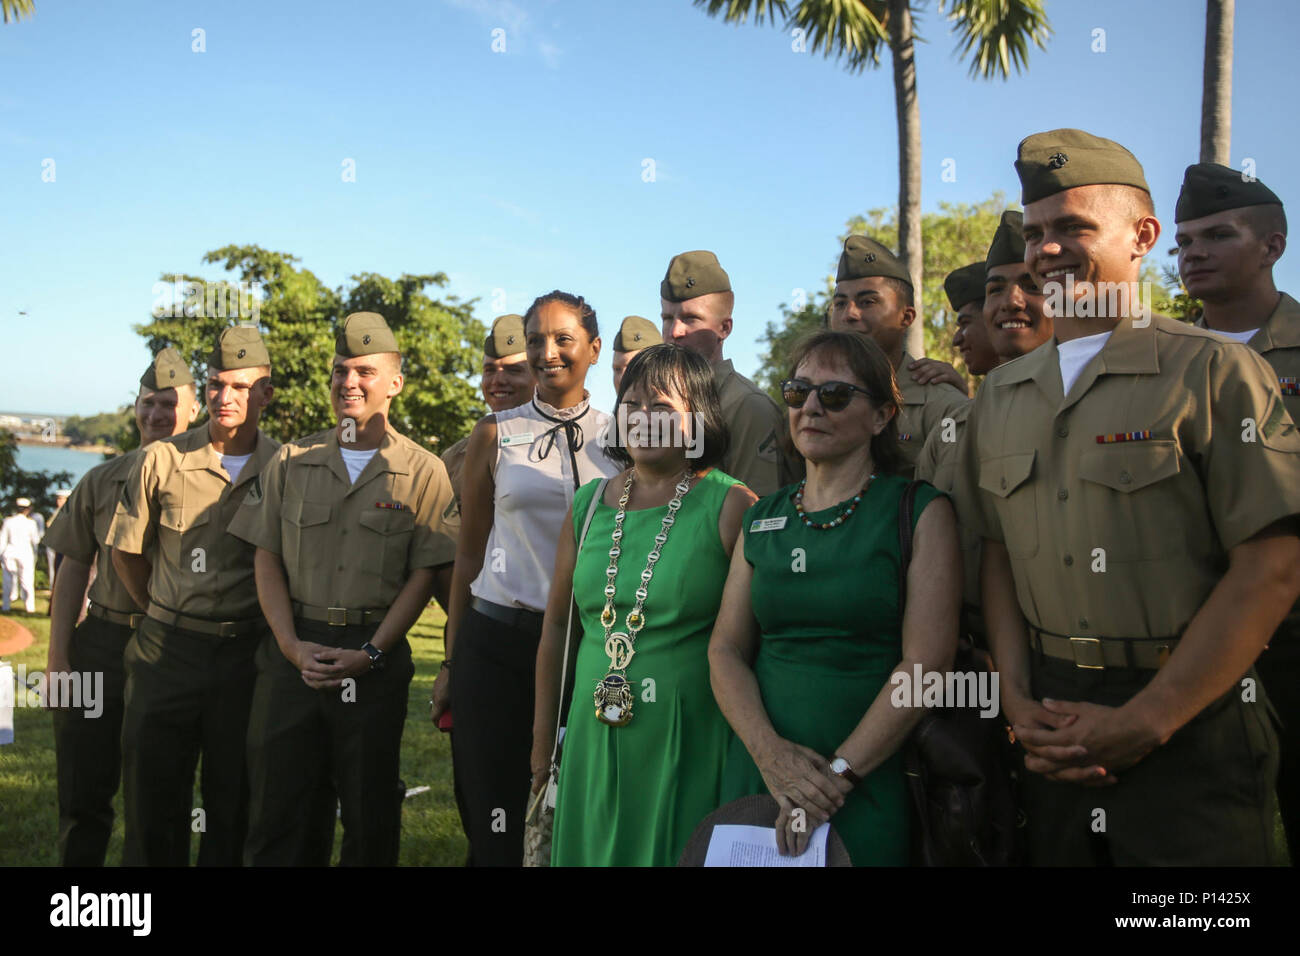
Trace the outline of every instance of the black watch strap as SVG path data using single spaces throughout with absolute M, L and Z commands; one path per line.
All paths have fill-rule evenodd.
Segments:
M 386 658 L 385 653 L 369 642 L 366 642 L 361 648 L 370 658 L 370 670 L 378 670 L 383 668 L 386 663 Z

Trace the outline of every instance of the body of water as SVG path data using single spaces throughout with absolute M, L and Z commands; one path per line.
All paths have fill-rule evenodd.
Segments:
M 71 472 L 73 477 L 68 487 L 74 486 L 87 471 L 105 460 L 102 453 L 81 451 L 62 446 L 51 445 L 21 444 L 17 447 L 16 463 L 19 468 L 26 471 Z

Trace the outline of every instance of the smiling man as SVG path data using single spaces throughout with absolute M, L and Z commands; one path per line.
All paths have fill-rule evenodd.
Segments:
M 506 314 L 495 319 L 485 340 L 480 387 L 486 402 L 493 413 L 522 405 L 531 399 L 535 388 L 535 380 L 527 360 L 523 318 L 516 314 Z M 467 436 L 447 449 L 441 456 L 453 489 L 458 510 L 461 492 L 460 481 L 469 440 Z
M 1274 371 L 1281 395 L 1294 421 L 1300 414 L 1300 302 L 1276 289 L 1272 269 L 1286 249 L 1286 218 L 1281 200 L 1263 183 L 1217 163 L 1188 166 L 1175 210 L 1179 273 L 1188 291 L 1203 302 L 1203 314 L 1196 324 L 1257 350 Z M 1300 863 L 1300 606 L 1294 607 L 1255 665 L 1281 720 L 1281 756 L 1278 780 L 1278 797 L 1293 864 Z
M 712 252 L 700 250 L 677 254 L 670 262 L 660 287 L 663 340 L 692 350 L 711 364 L 723 414 L 731 436 L 726 456 L 719 466 L 723 472 L 742 481 L 760 497 L 771 493 L 793 480 L 788 423 L 774 401 L 750 380 L 735 371 L 731 362 L 723 358 L 723 343 L 733 329 L 734 296 L 728 276 Z
M 363 312 L 347 316 L 338 330 L 329 388 L 337 426 L 284 445 L 230 524 L 230 533 L 256 547 L 257 594 L 271 630 L 257 652 L 257 678 L 248 730 L 250 821 L 244 860 L 247 865 L 328 865 L 335 824 L 332 799 L 321 798 L 337 793 L 344 829 L 342 865 L 392 866 L 398 862 L 401 811 L 400 744 L 414 668 L 406 634 L 436 591 L 445 606 L 456 547 L 449 521 L 456 508 L 442 461 L 390 427 L 388 410 L 404 385 L 398 343 L 382 315 Z
M 247 489 L 280 446 L 257 428 L 261 413 L 273 398 L 269 356 L 256 328 L 234 327 L 221 331 L 209 359 L 206 391 L 208 422 L 145 448 L 127 477 L 108 538 L 113 548 L 113 563 L 126 589 L 146 614 L 125 650 L 126 686 L 122 738 L 126 865 L 183 866 L 189 863 L 191 833 L 201 832 L 198 861 L 202 865 L 238 865 L 248 819 L 244 742 L 254 678 L 253 653 L 266 626 L 258 607 L 253 571 L 253 549 L 225 532 Z M 202 809 L 193 807 L 194 775 L 201 757 Z
M 959 351 L 968 370 L 974 376 L 983 376 L 997 364 L 997 357 L 989 341 L 987 328 L 981 321 L 985 295 L 984 287 L 986 266 L 984 259 L 950 272 L 944 281 L 945 294 L 956 315 L 957 330 L 953 338 L 953 346 Z
M 1253 662 L 1300 592 L 1300 435 L 1281 402 L 1267 365 L 1249 349 L 1169 319 L 1131 310 L 1112 314 L 1101 284 L 1133 283 L 1160 234 L 1141 165 L 1123 146 L 1081 131 L 1065 129 L 1031 135 L 1020 144 L 1016 166 L 1023 188 L 1025 260 L 1048 299 L 1065 287 L 1108 307 L 1053 314 L 1054 338 L 988 374 L 969 417 L 953 488 L 963 520 L 983 535 L 982 597 L 990 645 L 1001 676 L 1002 708 L 1026 754 L 1023 786 L 1030 859 L 1035 865 L 1262 865 L 1277 859 L 1272 833 L 1277 746 L 1263 694 L 1254 695 Z
M 113 800 L 121 779 L 121 735 L 125 688 L 123 653 L 145 610 L 131 597 L 114 569 L 107 535 L 127 477 L 145 447 L 189 429 L 200 409 L 190 369 L 174 347 L 161 349 L 141 378 L 133 415 L 142 446 L 104 462 L 83 475 L 49 529 L 44 543 L 62 557 L 51 600 L 47 679 L 52 683 L 63 673 L 103 673 L 103 712 L 91 719 L 84 709 L 57 707 L 54 713 L 59 818 L 58 857 L 62 866 L 103 866 L 114 821 Z M 78 624 L 93 566 L 96 570 L 85 619 Z

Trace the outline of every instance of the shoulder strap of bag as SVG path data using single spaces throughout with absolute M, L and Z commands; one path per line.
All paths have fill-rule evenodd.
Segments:
M 570 659 L 570 649 L 573 623 L 574 597 L 571 590 L 566 629 L 560 689 L 557 707 L 556 727 L 551 760 L 553 774 L 557 755 L 559 748 L 559 733 L 563 724 L 564 714 L 563 703 L 571 664 Z M 591 499 L 577 543 L 575 554 L 575 571 L 577 557 L 580 553 L 589 527 L 598 504 L 602 499 L 610 478 L 603 478 L 597 488 Z
M 918 480 L 909 481 L 902 494 L 898 514 L 898 529 L 900 562 L 898 606 L 900 618 L 900 625 L 906 601 L 908 571 L 912 555 L 913 533 L 913 518 L 916 494 L 922 482 Z

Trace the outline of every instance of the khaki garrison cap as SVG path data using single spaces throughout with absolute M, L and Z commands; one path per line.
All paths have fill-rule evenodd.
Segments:
M 1022 188 L 1021 203 L 1028 204 L 1072 188 L 1088 185 L 1109 184 L 1130 186 L 1150 192 L 1141 165 L 1131 152 L 1116 142 L 1076 129 L 1058 129 L 1031 135 L 1020 142 L 1015 166 Z
M 853 235 L 845 241 L 837 272 L 836 281 L 877 276 L 891 277 L 912 285 L 910 275 L 901 260 L 884 245 L 866 236 Z
M 526 341 L 523 317 L 517 314 L 505 314 L 494 320 L 490 331 L 485 340 L 484 349 L 485 356 L 494 359 L 498 359 L 524 352 L 526 348 Z
M 335 353 L 346 358 L 353 358 L 370 354 L 400 352 L 396 339 L 384 318 L 376 312 L 358 312 L 348 315 L 340 326 L 336 338 Z
M 715 254 L 709 251 L 698 250 L 679 254 L 670 261 L 666 274 L 661 283 L 661 298 L 671 302 L 681 302 L 707 294 L 731 291 L 729 276 L 721 266 Z
M 632 352 L 664 343 L 660 329 L 647 319 L 639 316 L 630 315 L 625 317 L 613 342 L 613 347 L 616 352 Z
M 1023 263 L 1025 255 L 1025 245 L 1023 237 L 1023 212 L 1016 210 L 1004 210 L 987 254 L 985 265 L 985 269 L 1016 263 Z
M 1202 163 L 1187 167 L 1175 210 L 1175 223 L 1200 218 L 1228 210 L 1250 206 L 1282 203 L 1275 193 L 1258 180 L 1245 181 L 1241 172 L 1220 164 Z
M 253 368 L 271 365 L 270 357 L 260 334 L 256 328 L 249 326 L 237 326 L 223 329 L 217 338 L 215 346 L 208 363 L 210 369 L 218 371 L 227 371 L 246 368 Z
M 194 380 L 188 365 L 175 348 L 168 346 L 156 353 L 153 361 L 140 378 L 140 384 L 153 391 L 194 384 Z
M 944 289 L 952 309 L 956 311 L 973 302 L 982 301 L 984 297 L 985 263 L 981 261 L 966 265 L 948 274 L 944 281 Z

